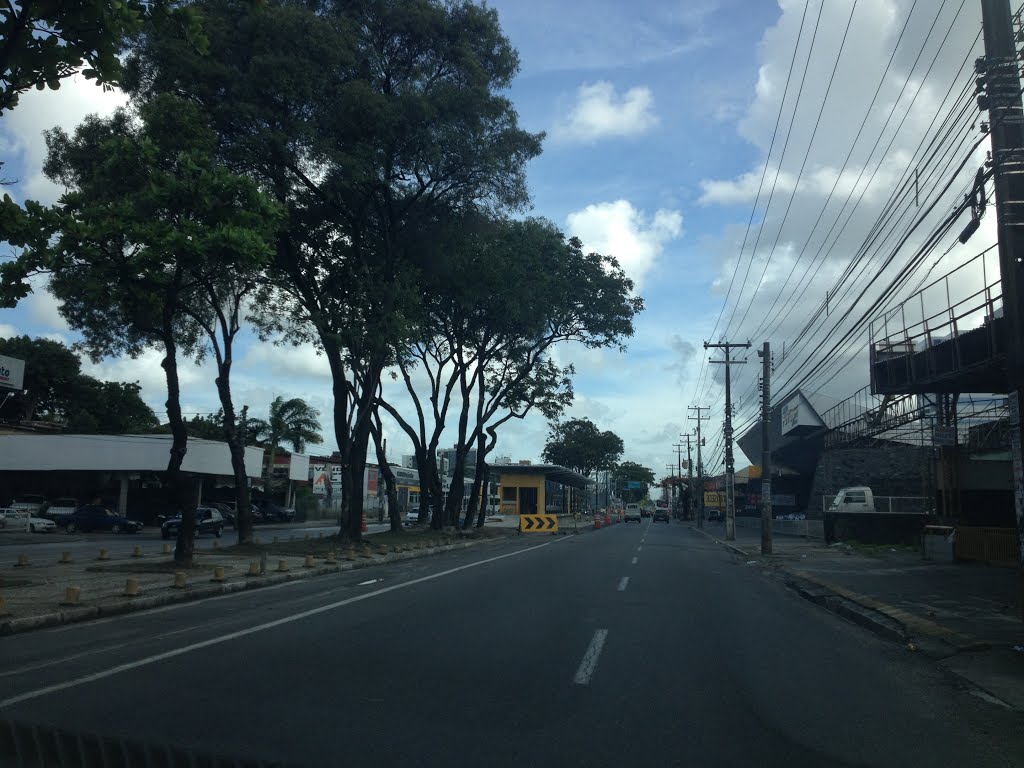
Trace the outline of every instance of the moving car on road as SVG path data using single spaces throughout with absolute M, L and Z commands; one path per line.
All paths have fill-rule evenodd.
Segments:
M 219 539 L 226 524 L 220 511 L 212 507 L 198 507 L 196 513 L 195 536 L 204 533 L 211 533 Z M 180 514 L 163 522 L 160 533 L 165 540 L 176 536 L 182 524 L 182 518 Z
M 641 506 L 637 503 L 627 503 L 625 507 L 624 520 L 626 523 L 633 521 L 640 523 L 642 522 Z
M 670 514 L 668 508 L 662 508 L 660 507 L 655 510 L 653 517 L 653 522 L 657 522 L 661 521 L 666 523 L 670 523 Z
M 138 533 L 143 527 L 140 522 L 128 519 L 117 514 L 107 507 L 101 505 L 93 504 L 79 507 L 68 521 L 67 530 L 70 535 L 78 532 L 103 531 L 109 531 L 113 533 Z

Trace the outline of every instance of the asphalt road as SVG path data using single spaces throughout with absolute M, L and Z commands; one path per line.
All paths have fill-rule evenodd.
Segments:
M 0 639 L 0 717 L 307 766 L 854 766 L 1019 766 L 1024 764 L 1024 718 L 972 694 L 932 661 L 884 641 L 800 598 L 774 579 L 682 524 L 641 523 L 575 536 L 526 536 L 457 552 L 79 625 Z
M 114 534 L 107 532 L 93 532 L 70 535 L 62 528 L 50 533 L 27 534 L 22 532 L 5 531 L 0 534 L 0 558 L 7 552 L 15 553 L 24 550 L 34 559 L 48 557 L 59 558 L 62 552 L 70 551 L 76 555 L 94 554 L 105 547 L 112 556 L 129 555 L 137 544 L 150 553 L 159 552 L 165 542 L 161 536 L 159 526 L 149 526 L 135 534 Z M 306 526 L 301 524 L 270 523 L 257 525 L 255 534 L 268 541 L 278 535 L 284 540 L 293 535 L 300 538 L 308 534 L 314 538 L 321 533 L 325 536 L 337 533 L 338 525 Z M 221 547 L 237 543 L 237 534 L 233 528 L 227 527 L 224 531 L 220 540 Z M 197 540 L 197 545 L 200 550 L 212 549 L 215 538 L 212 534 L 202 534 Z M 368 528 L 371 534 L 389 530 L 390 524 L 369 523 Z

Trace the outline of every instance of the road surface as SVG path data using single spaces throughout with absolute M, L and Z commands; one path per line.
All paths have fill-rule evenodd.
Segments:
M 798 597 L 774 579 L 683 524 L 645 521 L 577 536 L 518 536 L 510 541 L 143 613 L 0 639 L 0 717 L 281 762 L 291 765 L 402 766 L 1016 766 L 1024 765 L 1023 717 L 978 697 L 929 660 L 881 639 Z

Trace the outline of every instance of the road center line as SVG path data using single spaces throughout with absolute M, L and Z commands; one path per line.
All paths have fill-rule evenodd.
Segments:
M 637 552 L 641 552 L 642 550 L 642 546 L 638 546 L 637 548 Z
M 638 562 L 638 557 L 634 556 L 632 559 L 632 565 L 636 565 Z
M 351 597 L 268 622 L 116 666 L 109 669 L 23 693 L 0 701 L 0 709 L 47 695 L 107 678 L 117 674 L 159 662 L 191 652 L 223 643 L 334 610 L 347 605 L 463 571 L 572 539 L 572 537 L 560 537 L 544 543 L 477 561 Z
M 597 629 L 581 661 L 574 678 L 574 683 L 578 685 L 589 685 L 591 679 L 595 670 L 608 633 L 608 629 Z
M 620 581 L 617 588 L 619 592 L 625 591 L 629 581 L 630 576 L 624 576 Z

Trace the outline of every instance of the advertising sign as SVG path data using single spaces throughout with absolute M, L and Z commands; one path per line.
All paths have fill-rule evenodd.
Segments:
M 327 485 L 329 481 L 328 468 L 326 464 L 311 464 L 311 472 L 313 484 L 313 494 L 316 496 L 327 496 Z
M 642 485 L 641 481 L 625 481 L 625 490 L 642 490 Z
M 23 389 L 23 385 L 25 362 L 19 359 L 0 355 L 0 390 L 4 389 L 19 390 Z

